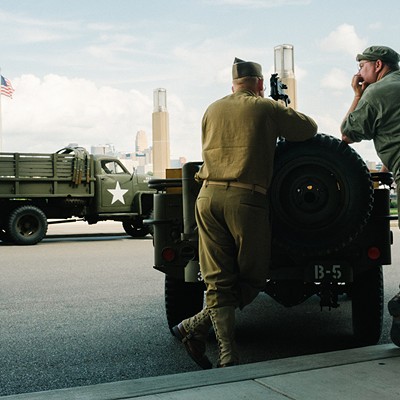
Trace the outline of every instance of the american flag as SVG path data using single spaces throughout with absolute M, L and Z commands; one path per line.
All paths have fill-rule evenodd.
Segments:
M 1 75 L 1 94 L 9 97 L 12 98 L 12 93 L 13 95 L 14 90 L 12 86 L 10 81 L 6 78 Z

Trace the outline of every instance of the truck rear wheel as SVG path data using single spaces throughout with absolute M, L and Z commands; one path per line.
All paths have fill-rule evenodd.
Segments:
M 46 215 L 37 207 L 29 205 L 16 208 L 10 215 L 7 232 L 9 239 L 14 243 L 20 245 L 33 245 L 41 241 L 46 234 L 48 225 Z
M 384 307 L 384 299 L 383 280 L 382 267 L 380 266 L 355 276 L 351 289 L 352 309 L 352 314 L 353 334 L 358 344 L 363 345 L 373 345 L 377 344 L 380 338 L 382 330 Z
M 202 282 L 196 283 L 188 282 L 184 282 L 184 280 L 175 278 L 165 275 L 165 306 L 168 325 L 172 334 L 172 328 L 183 320 L 196 314 L 203 309 L 205 284 Z
M 150 231 L 149 227 L 142 224 L 139 224 L 139 222 L 124 221 L 122 224 L 124 229 L 127 234 L 135 238 L 141 237 L 145 237 Z
M 339 250 L 351 243 L 359 234 L 367 223 L 371 213 L 373 201 L 373 183 L 367 166 L 355 150 L 337 138 L 323 134 L 318 134 L 312 139 L 302 142 L 279 141 L 276 148 L 273 180 L 270 188 L 273 237 L 275 245 L 292 254 L 310 256 L 326 255 Z

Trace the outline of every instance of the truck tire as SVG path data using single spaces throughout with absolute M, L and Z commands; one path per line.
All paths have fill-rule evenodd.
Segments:
M 145 225 L 141 224 L 140 225 L 138 221 L 135 222 L 129 221 L 123 221 L 122 224 L 124 229 L 127 234 L 135 238 L 141 237 L 145 237 L 150 231 L 149 227 Z
M 373 267 L 375 268 L 355 276 L 354 282 L 351 287 L 352 311 L 352 321 L 354 337 L 358 344 L 364 346 L 377 344 L 380 338 L 382 330 L 384 307 L 384 299 L 383 280 L 382 267 Z
M 184 280 L 170 277 L 169 275 L 165 275 L 165 306 L 168 325 L 172 334 L 172 328 L 183 320 L 196 314 L 203 309 L 204 299 L 204 293 L 205 287 L 203 282 L 196 283 L 188 282 L 184 282 Z
M 20 245 L 33 245 L 41 241 L 47 233 L 47 227 L 48 227 L 46 215 L 37 207 L 29 205 L 16 208 L 10 215 L 7 232 L 10 240 L 14 243 Z
M 279 141 L 276 148 L 273 179 L 270 187 L 271 213 L 274 245 L 293 255 L 311 256 L 326 255 L 339 250 L 351 243 L 359 234 L 367 223 L 371 213 L 373 202 L 373 184 L 368 168 L 357 152 L 341 140 L 325 134 L 318 134 L 312 139 L 302 142 Z

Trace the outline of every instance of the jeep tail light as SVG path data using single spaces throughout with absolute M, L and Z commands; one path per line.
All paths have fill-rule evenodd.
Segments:
M 379 248 L 374 246 L 372 246 L 368 248 L 368 250 L 367 254 L 369 259 L 373 260 L 377 260 L 381 256 L 381 252 Z
M 162 249 L 162 259 L 168 262 L 170 262 L 174 260 L 176 255 L 175 250 L 169 247 Z

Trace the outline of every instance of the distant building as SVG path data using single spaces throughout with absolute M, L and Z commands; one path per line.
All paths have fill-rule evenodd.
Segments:
M 91 153 L 94 154 L 113 155 L 115 155 L 115 148 L 113 144 L 103 144 L 105 145 L 101 145 L 91 146 Z
M 180 157 L 177 159 L 171 159 L 170 162 L 170 167 L 173 168 L 182 168 L 182 167 L 186 162 L 186 158 L 184 157 Z
M 154 110 L 152 118 L 153 125 L 152 140 L 152 146 L 148 146 L 147 133 L 143 130 L 136 131 L 134 151 L 116 151 L 113 144 L 95 145 L 91 146 L 91 154 L 112 155 L 118 157 L 127 168 L 131 172 L 134 168 L 138 174 L 152 174 L 158 177 L 165 177 L 165 170 L 170 167 L 175 168 L 181 168 L 186 162 L 186 157 L 179 157 L 178 159 L 170 160 L 169 125 L 169 117 L 167 109 L 166 94 L 166 89 L 154 89 Z
M 294 68 L 294 49 L 293 45 L 289 44 L 282 44 L 284 45 L 274 46 L 274 63 L 275 73 L 278 73 L 278 75 L 283 84 L 287 86 L 286 92 L 290 99 L 289 107 L 297 110 L 297 99 L 296 82 Z
M 112 145 L 103 145 L 91 146 L 91 150 L 92 154 L 97 154 L 112 155 L 120 159 L 129 171 L 136 170 L 137 173 L 144 174 L 151 173 L 153 168 L 152 163 L 152 148 L 147 146 L 147 136 L 145 131 L 141 130 L 136 133 L 134 151 L 115 151 L 114 146 Z
M 170 167 L 170 154 L 169 131 L 169 115 L 167 110 L 166 89 L 159 88 L 154 90 L 153 94 L 154 96 L 154 110 L 152 116 L 152 126 L 153 130 L 152 134 L 153 148 L 153 172 L 155 177 L 165 178 L 165 170 Z
M 148 148 L 147 135 L 145 131 L 143 130 L 139 130 L 136 135 L 135 144 L 135 151 L 141 153 L 139 152 L 143 152 Z

